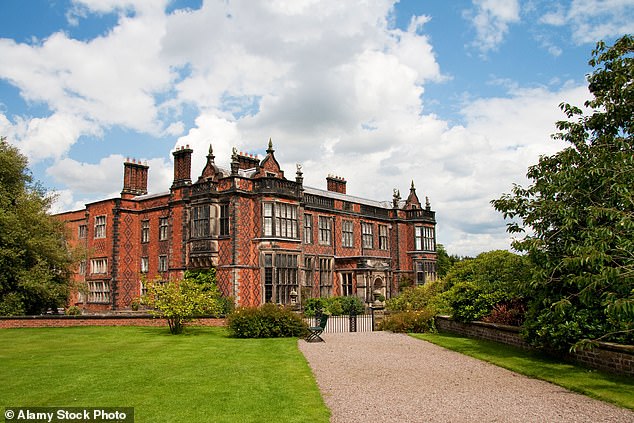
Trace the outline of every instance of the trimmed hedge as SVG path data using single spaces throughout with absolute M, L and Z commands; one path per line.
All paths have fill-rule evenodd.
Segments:
M 400 333 L 415 333 L 436 332 L 435 324 L 434 320 L 435 314 L 432 309 L 425 309 L 420 311 L 411 311 L 399 312 L 387 315 L 385 317 L 379 326 L 379 330 L 385 330 Z
M 227 325 L 232 336 L 240 338 L 264 338 L 287 337 L 304 337 L 308 332 L 308 325 L 299 315 L 287 308 L 273 304 L 267 303 L 258 308 L 252 307 L 244 307 L 238 308 L 227 316 Z

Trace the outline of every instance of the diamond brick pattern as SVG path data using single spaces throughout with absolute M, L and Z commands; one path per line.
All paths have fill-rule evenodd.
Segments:
M 300 168 L 295 180 L 286 177 L 274 155 L 275 151 L 270 143 L 262 161 L 238 153 L 231 162 L 231 175 L 218 176 L 212 181 L 191 176 L 191 149 L 177 149 L 175 181 L 168 193 L 153 195 L 139 195 L 133 190 L 126 191 L 122 196 L 88 204 L 86 209 L 57 215 L 69 227 L 70 245 L 81 246 L 91 253 L 88 259 L 107 257 L 110 275 L 74 275 L 78 283 L 87 280 L 106 280 L 110 276 L 116 286 L 116 308 L 125 310 L 139 293 L 142 263 L 146 278 L 180 279 L 188 268 L 207 268 L 215 265 L 218 286 L 223 295 L 235 296 L 239 305 L 257 306 L 263 302 L 265 256 L 282 257 L 297 256 L 297 287 L 300 295 L 320 296 L 320 258 L 332 259 L 332 295 L 342 293 L 340 272 L 353 273 L 353 288 L 358 296 L 368 299 L 372 287 L 362 288 L 365 282 L 381 278 L 385 295 L 398 292 L 398 279 L 405 275 L 414 277 L 415 262 L 436 263 L 435 251 L 415 251 L 415 227 L 426 227 L 435 230 L 435 213 L 429 207 L 422 209 L 412 183 L 407 201 L 394 201 L 395 207 L 346 195 L 345 190 L 331 192 L 304 187 Z M 331 221 L 329 246 L 320 242 L 320 217 Z M 373 248 L 362 247 L 362 223 L 372 226 Z M 192 222 L 194 207 L 208 207 L 209 222 Z M 168 240 L 159 241 L 159 222 L 164 217 L 169 217 Z M 312 217 L 312 242 L 304 243 L 304 225 L 306 214 Z M 271 206 L 270 210 L 282 210 L 289 215 L 263 216 L 266 205 L 284 203 L 285 207 Z M 106 216 L 105 238 L 95 238 L 97 217 L 102 221 Z M 352 227 L 352 245 L 342 246 L 344 220 L 348 228 Z M 388 248 L 379 249 L 379 228 L 387 228 Z M 148 242 L 141 243 L 141 228 L 143 220 L 149 224 Z M 282 270 L 272 267 L 272 283 L 281 283 Z M 304 268 L 305 257 L 313 257 L 313 269 L 307 272 Z M 104 310 L 104 304 L 79 304 L 87 309 Z M 195 224 L 204 233 L 193 239 L 192 232 Z M 78 240 L 79 226 L 85 226 L 86 237 Z M 160 268 L 166 264 L 158 259 L 166 255 L 168 269 Z M 208 157 L 207 169 L 213 167 L 213 157 Z M 77 304 L 79 297 L 74 293 L 70 303 Z M 303 279 L 311 274 L 311 280 Z

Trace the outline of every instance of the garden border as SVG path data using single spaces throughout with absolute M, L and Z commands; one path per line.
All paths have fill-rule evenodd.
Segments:
M 581 350 L 566 354 L 565 359 L 596 369 L 623 375 L 634 376 L 634 345 L 622 345 L 603 342 L 599 342 L 597 347 L 589 350 Z M 536 350 L 521 338 L 519 327 L 476 321 L 468 323 L 457 322 L 448 316 L 436 316 L 435 322 L 437 330 L 457 334 L 469 337 L 493 341 L 529 350 Z
M 19 328 L 65 327 L 86 326 L 167 326 L 167 320 L 162 318 L 158 318 L 146 313 L 138 314 L 87 315 L 72 316 L 70 315 L 48 315 L 22 316 L 0 317 L 0 329 Z M 223 318 L 218 318 L 207 316 L 203 316 L 195 319 L 187 325 L 192 326 L 225 326 L 227 321 Z

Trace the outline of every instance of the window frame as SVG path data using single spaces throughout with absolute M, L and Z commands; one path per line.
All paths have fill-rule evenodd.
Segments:
M 342 220 L 342 247 L 347 248 L 354 248 L 354 221 L 350 220 Z
M 230 220 L 229 207 L 229 203 L 220 203 L 220 217 L 219 222 L 220 220 L 219 236 L 230 236 Z
M 262 234 L 263 237 L 269 237 L 289 239 L 299 239 L 299 222 L 298 217 L 299 207 L 295 204 L 275 201 L 275 202 L 268 201 L 262 203 L 262 217 L 263 221 Z
M 149 271 L 149 257 L 147 256 L 142 256 L 140 260 L 140 272 L 143 273 L 148 273 Z
M 204 238 L 209 237 L 211 233 L 210 218 L 210 204 L 200 204 L 192 207 L 191 212 L 191 238 Z
M 435 228 L 427 226 L 416 226 L 414 235 L 415 243 L 415 251 L 435 251 Z
M 304 256 L 304 286 L 308 287 L 312 287 L 314 283 L 314 256 Z
M 344 296 L 353 296 L 353 273 L 351 272 L 344 272 L 340 274 L 341 276 L 341 295 Z
M 379 239 L 379 249 L 382 250 L 389 250 L 389 229 L 387 225 L 380 224 L 378 225 Z
M 110 285 L 109 281 L 103 280 L 98 280 L 94 281 L 87 281 L 88 289 L 88 303 L 97 303 L 106 304 L 110 302 Z
M 166 255 L 159 255 L 158 258 L 158 272 L 164 273 L 169 271 L 169 265 L 168 256 Z
M 415 283 L 419 286 L 436 280 L 437 270 L 437 265 L 435 261 L 427 260 L 416 260 L 414 263 Z
M 374 224 L 367 222 L 361 222 L 362 236 L 362 247 L 365 249 L 374 249 L 374 233 L 373 235 Z
M 168 239 L 169 237 L 169 218 L 164 216 L 159 218 L 159 241 L 164 241 Z
M 108 258 L 94 258 L 90 260 L 90 274 L 96 275 L 95 274 L 103 275 L 108 274 Z
M 262 259 L 263 271 L 263 294 L 265 303 L 285 304 L 286 305 L 291 304 L 291 298 L 290 294 L 293 290 L 299 294 L 299 287 L 300 283 L 299 274 L 299 260 L 300 256 L 298 253 L 284 252 L 274 253 L 264 253 Z
M 314 242 L 313 231 L 313 215 L 311 214 L 304 214 L 304 243 L 307 244 L 313 244 Z
M 141 221 L 141 243 L 149 243 L 150 239 L 150 221 L 149 219 L 145 219 Z
M 319 257 L 319 289 L 320 297 L 325 298 L 332 296 L 333 274 L 333 259 L 330 257 Z
M 94 237 L 95 239 L 99 239 L 106 238 L 107 234 L 107 215 L 103 214 L 105 215 L 101 215 L 95 216 L 94 223 Z
M 329 216 L 319 216 L 318 222 L 319 228 L 319 245 L 332 245 L 332 232 L 333 218 Z
M 88 233 L 87 226 L 86 224 L 82 224 L 78 226 L 78 239 L 85 239 L 88 237 Z

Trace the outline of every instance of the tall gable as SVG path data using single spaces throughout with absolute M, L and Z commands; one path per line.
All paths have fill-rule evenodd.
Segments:
M 275 177 L 285 179 L 284 175 L 284 171 L 282 171 L 279 164 L 274 155 L 274 151 L 271 138 L 269 141 L 268 150 L 266 150 L 267 154 L 264 159 L 260 163 L 258 172 L 254 176 L 255 178 L 262 177 Z

